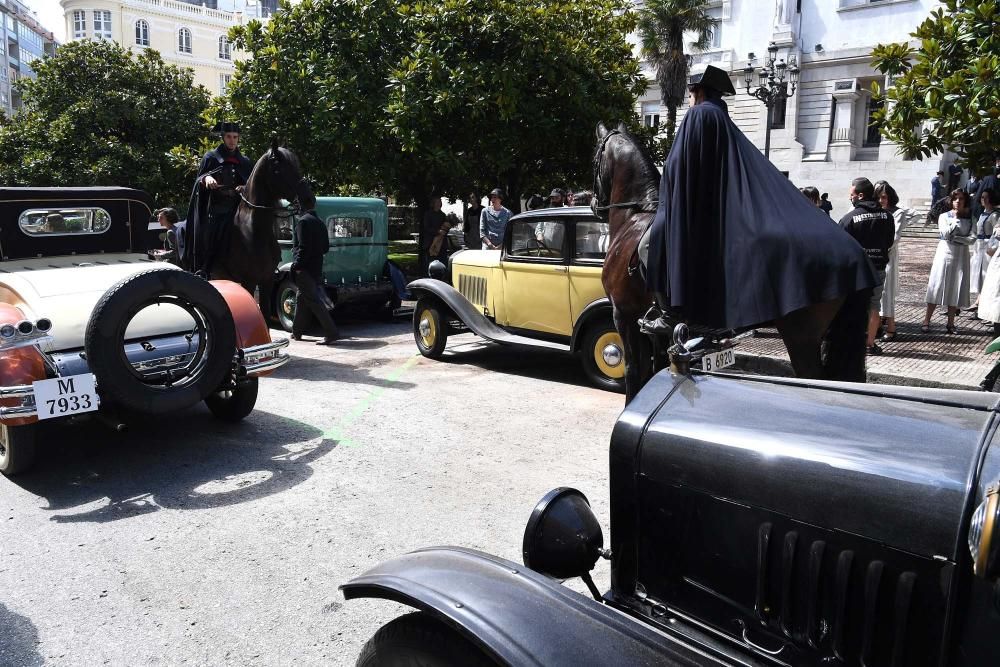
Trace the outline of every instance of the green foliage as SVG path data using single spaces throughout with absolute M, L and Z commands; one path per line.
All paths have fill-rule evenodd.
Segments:
M 470 188 L 503 187 L 513 194 L 570 182 L 589 182 L 596 122 L 632 119 L 635 100 L 645 85 L 625 37 L 635 24 L 625 0 L 436 0 L 400 4 L 392 0 L 305 0 L 276 14 L 266 26 L 253 22 L 232 32 L 237 44 L 254 57 L 240 64 L 229 90 L 236 118 L 244 124 L 246 140 L 261 148 L 274 132 L 302 157 L 305 169 L 325 193 L 352 186 L 423 203 L 432 192 L 458 197 Z
M 879 45 L 873 52 L 873 63 L 877 70 L 892 77 L 893 84 L 885 93 L 886 107 L 875 117 L 882 127 L 882 133 L 900 146 L 902 152 L 911 159 L 922 159 L 949 148 L 958 154 L 966 166 L 983 174 L 993 166 L 993 153 L 1000 149 L 1000 88 L 995 84 L 1000 76 L 1000 0 L 945 0 L 942 7 L 934 10 L 912 35 L 921 45 L 914 53 L 906 44 Z
M 705 50 L 710 44 L 712 32 L 719 22 L 708 14 L 708 0 L 648 0 L 638 12 L 637 27 L 641 42 L 641 55 L 654 66 L 663 104 L 667 109 L 665 144 L 671 145 L 675 131 L 677 110 L 685 101 L 688 72 L 688 59 L 684 52 L 683 37 L 686 31 L 695 33 L 696 39 L 690 46 L 697 50 Z
M 12 119 L 0 127 L 0 184 L 9 185 L 62 186 L 118 185 L 140 188 L 150 193 L 158 204 L 186 207 L 191 185 L 194 146 L 205 130 L 200 115 L 208 103 L 208 94 L 202 87 L 194 87 L 191 72 L 165 64 L 156 51 L 146 50 L 136 57 L 115 43 L 80 40 L 63 45 L 54 56 L 34 63 L 37 79 L 18 82 L 25 103 Z

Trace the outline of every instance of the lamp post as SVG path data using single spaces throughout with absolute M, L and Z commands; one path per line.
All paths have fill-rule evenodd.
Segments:
M 798 81 L 800 71 L 795 56 L 791 56 L 788 63 L 777 59 L 779 48 L 773 41 L 768 48 L 768 56 L 764 67 L 756 71 L 751 61 L 743 70 L 745 86 L 747 94 L 760 100 L 767 106 L 767 121 L 765 131 L 765 157 L 769 158 L 771 130 L 773 107 L 780 100 L 788 99 L 794 95 Z M 751 90 L 755 73 L 758 78 L 758 84 L 756 88 Z

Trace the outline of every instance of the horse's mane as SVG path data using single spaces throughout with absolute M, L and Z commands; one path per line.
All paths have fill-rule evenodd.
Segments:
M 636 172 L 638 176 L 636 180 L 641 187 L 640 191 L 631 198 L 636 201 L 655 201 L 659 195 L 660 172 L 640 141 L 620 123 L 616 129 L 617 134 L 631 146 L 633 158 L 637 163 Z M 600 142 L 596 149 L 594 158 L 595 180 L 595 195 L 602 199 L 608 194 L 606 185 L 610 178 L 610 160 L 601 160 L 602 153 L 606 151 L 606 142 Z

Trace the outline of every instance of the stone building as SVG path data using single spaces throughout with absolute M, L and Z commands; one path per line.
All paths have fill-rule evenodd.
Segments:
M 904 205 L 924 207 L 930 197 L 930 183 L 936 172 L 955 160 L 951 154 L 920 161 L 907 161 L 897 153 L 897 147 L 880 135 L 870 116 L 878 103 L 871 94 L 872 82 L 885 89 L 885 78 L 871 67 L 870 51 L 878 43 L 903 42 L 939 3 L 935 0 L 720 0 L 709 3 L 710 11 L 720 22 L 709 49 L 691 54 L 694 73 L 711 64 L 729 71 L 738 95 L 728 99 L 732 118 L 757 146 L 764 148 L 767 110 L 763 103 L 747 94 L 743 70 L 749 63 L 760 69 L 771 41 L 779 47 L 778 59 L 789 63 L 793 57 L 801 69 L 799 85 L 793 97 L 775 107 L 771 123 L 771 160 L 799 186 L 813 185 L 830 195 L 835 217 L 849 210 L 847 195 L 851 180 L 858 176 L 888 180 L 898 191 Z M 637 108 L 649 126 L 665 118 L 652 68 L 643 66 L 652 83 Z
M 0 0 L 0 32 L 3 36 L 0 40 L 0 109 L 9 116 L 21 106 L 20 94 L 14 89 L 14 85 L 21 77 L 34 78 L 33 62 L 41 57 L 54 53 L 55 41 L 52 32 L 43 27 L 27 6 L 16 0 Z

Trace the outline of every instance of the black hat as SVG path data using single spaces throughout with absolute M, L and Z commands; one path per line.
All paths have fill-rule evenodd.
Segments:
M 505 197 L 505 193 L 499 188 L 494 188 L 489 194 L 489 198 L 495 197 L 499 197 L 502 201 Z
M 556 197 L 564 197 L 565 193 L 562 189 L 558 188 L 554 188 L 550 193 L 549 198 Z
M 222 134 L 229 132 L 242 133 L 239 124 L 234 122 L 228 122 L 220 121 L 214 126 L 212 131 L 215 133 Z
M 729 76 L 726 72 L 719 68 L 709 65 L 702 73 L 691 75 L 688 82 L 688 88 L 698 86 L 711 89 L 723 95 L 735 95 L 736 92 Z

